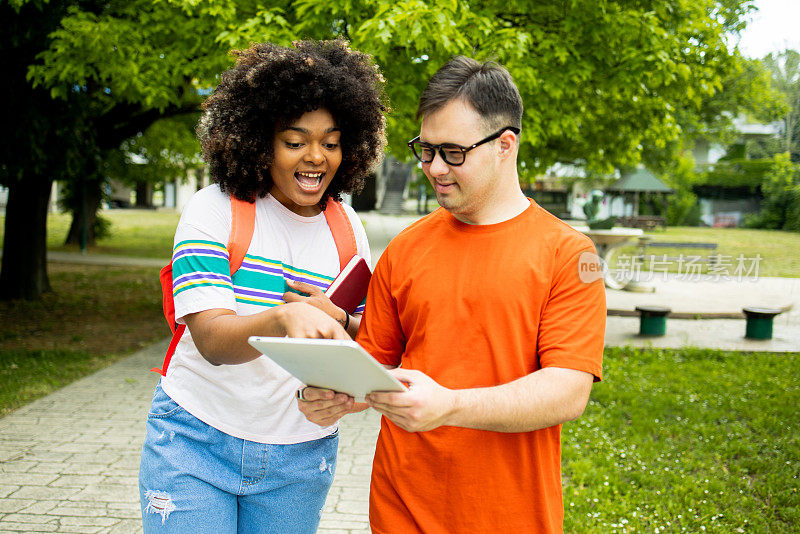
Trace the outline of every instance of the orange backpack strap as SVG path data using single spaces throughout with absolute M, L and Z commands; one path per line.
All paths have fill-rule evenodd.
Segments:
M 255 203 L 244 201 L 231 197 L 231 205 L 232 219 L 230 236 L 227 248 L 229 255 L 230 272 L 231 276 L 239 269 L 250 245 L 254 231 L 255 221 Z
M 229 255 L 229 261 L 231 278 L 240 267 L 250 245 L 254 231 L 255 219 L 255 203 L 244 201 L 231 197 L 231 213 L 232 217 L 230 237 L 227 247 Z M 172 356 L 186 328 L 186 324 L 178 324 L 174 322 L 174 304 L 172 300 L 172 262 L 161 270 L 161 279 L 165 310 L 171 307 L 173 323 L 169 326 L 174 332 L 161 369 L 155 367 L 150 370 L 165 376 Z M 166 301 L 169 297 L 169 307 Z M 167 288 L 167 277 L 169 287 Z
M 341 203 L 332 200 L 328 200 L 324 213 L 335 242 L 340 262 L 340 270 L 344 268 L 352 257 L 357 253 L 357 246 L 352 225 Z

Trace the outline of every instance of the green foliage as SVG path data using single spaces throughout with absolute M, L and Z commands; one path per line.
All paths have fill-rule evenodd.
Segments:
M 557 161 L 582 164 L 601 172 L 609 172 L 615 167 L 632 166 L 644 157 L 661 165 L 672 161 L 679 152 L 679 137 L 723 118 L 723 112 L 736 113 L 743 107 L 757 108 L 768 96 L 763 89 L 766 79 L 738 54 L 727 51 L 726 32 L 739 30 L 752 2 L 743 0 L 664 0 L 643 5 L 622 1 L 597 2 L 583 1 L 512 2 L 453 0 L 432 4 L 418 0 L 348 0 L 332 3 L 300 0 L 290 5 L 280 4 L 281 15 L 300 37 L 328 38 L 341 35 L 351 40 L 353 47 L 372 53 L 389 81 L 388 90 L 394 111 L 389 120 L 389 148 L 397 158 L 408 159 L 405 142 L 419 130 L 414 116 L 418 95 L 433 72 L 453 55 L 463 54 L 482 59 L 494 58 L 506 65 L 514 76 L 526 103 L 521 159 L 529 169 L 543 168 Z
M 215 35 L 220 29 L 218 20 L 213 18 L 195 19 L 170 2 L 154 2 L 150 0 L 141 0 L 130 2 L 111 2 L 99 9 L 89 3 L 73 2 L 58 28 L 50 36 L 51 44 L 38 55 L 38 61 L 30 66 L 28 75 L 35 88 L 40 85 L 49 88 L 54 98 L 66 98 L 75 90 L 90 94 L 92 107 L 100 114 L 120 104 L 130 104 L 146 109 L 166 110 L 170 106 L 183 104 L 199 78 L 208 80 L 225 66 L 225 55 L 221 48 L 198 38 L 199 35 Z
M 673 226 L 680 225 L 689 226 L 697 224 L 699 219 L 699 211 L 697 197 L 691 189 L 700 180 L 695 168 L 695 162 L 691 152 L 687 151 L 678 159 L 676 164 L 662 175 L 664 182 L 674 190 L 673 194 L 668 196 L 667 201 L 666 219 L 667 225 Z
M 389 125 L 390 149 L 395 156 L 408 159 L 405 143 L 419 128 L 414 116 L 418 95 L 433 72 L 453 55 L 463 54 L 482 59 L 494 58 L 506 65 L 515 77 L 526 103 L 522 157 L 530 169 L 543 168 L 557 161 L 583 164 L 601 172 L 638 163 L 643 157 L 664 164 L 676 159 L 679 137 L 718 129 L 730 113 L 744 108 L 763 112 L 771 101 L 763 71 L 727 48 L 726 32 L 741 30 L 751 0 L 661 0 L 643 5 L 620 0 L 597 3 L 589 0 L 528 2 L 450 0 L 433 4 L 419 0 L 347 0 L 330 4 L 306 0 L 271 2 L 268 8 L 256 1 L 166 0 L 105 3 L 101 10 L 90 3 L 74 1 L 27 74 L 34 85 L 48 88 L 54 97 L 65 98 L 77 90 L 91 95 L 91 108 L 102 114 L 122 104 L 161 111 L 184 106 L 198 90 L 214 86 L 218 74 L 229 65 L 228 50 L 266 39 L 285 44 L 296 38 L 345 36 L 357 48 L 373 54 L 385 73 L 393 109 Z
M 719 161 L 711 168 L 703 172 L 698 184 L 725 187 L 748 187 L 754 194 L 762 184 L 773 167 L 775 162 L 771 159 L 755 160 L 745 159 L 730 159 Z
M 580 420 L 563 425 L 563 452 L 565 532 L 597 533 L 618 532 L 794 532 L 800 518 L 800 509 L 797 505 L 800 489 L 800 424 L 794 410 L 800 400 L 800 388 L 795 378 L 800 370 L 800 354 L 747 353 L 688 348 L 677 350 L 606 348 L 604 363 L 604 380 L 593 387 L 590 403 Z
M 453 55 L 463 54 L 482 59 L 494 58 L 506 65 L 515 77 L 527 104 L 521 157 L 529 169 L 543 168 L 557 161 L 583 164 L 601 172 L 638 163 L 643 157 L 663 165 L 675 160 L 679 148 L 676 140 L 690 132 L 712 131 L 731 112 L 738 112 L 745 104 L 754 109 L 766 100 L 762 72 L 727 48 L 726 32 L 739 30 L 752 3 L 748 0 L 661 0 L 644 6 L 620 0 L 599 3 L 586 0 L 527 2 L 450 0 L 433 4 L 419 0 L 347 0 L 330 4 L 307 0 L 271 2 L 268 8 L 255 1 L 139 0 L 132 2 L 113 2 L 100 9 L 75 1 L 29 72 L 30 79 L 62 99 L 77 89 L 91 94 L 92 108 L 107 110 L 123 103 L 163 111 L 183 104 L 197 90 L 213 86 L 217 75 L 228 65 L 227 50 L 265 39 L 286 44 L 294 38 L 345 36 L 357 48 L 373 54 L 389 80 L 388 89 L 394 111 L 389 120 L 390 151 L 399 158 L 408 159 L 405 143 L 419 128 L 414 116 L 418 95 L 433 72 Z
M 453 55 L 464 54 L 481 60 L 496 59 L 512 71 L 526 104 L 520 159 L 531 175 L 555 162 L 574 163 L 603 174 L 644 160 L 661 171 L 675 164 L 684 137 L 725 130 L 727 118 L 745 109 L 755 113 L 769 108 L 770 95 L 762 71 L 728 48 L 727 34 L 741 30 L 752 0 L 655 0 L 650 2 L 571 0 L 547 0 L 533 3 L 516 0 L 446 0 L 434 4 L 420 0 L 346 0 L 331 2 L 276 0 L 267 5 L 257 0 L 114 0 L 103 3 L 80 0 L 58 2 L 15 0 L 0 13 L 14 31 L 0 55 L 19 62 L 6 102 L 30 102 L 29 93 L 46 94 L 59 110 L 37 103 L 19 108 L 38 110 L 35 118 L 14 118 L 21 130 L 6 146 L 16 165 L 0 164 L 0 180 L 28 176 L 33 167 L 47 168 L 51 177 L 67 180 L 104 178 L 107 166 L 122 162 L 124 155 L 108 153 L 121 148 L 148 152 L 152 173 L 176 171 L 160 165 L 175 159 L 139 136 L 160 117 L 193 112 L 231 62 L 228 50 L 267 40 L 287 44 L 293 39 L 347 37 L 354 47 L 374 55 L 386 76 L 393 110 L 388 123 L 389 151 L 401 160 L 410 158 L 405 142 L 419 131 L 415 113 L 418 96 L 432 74 Z M 65 151 L 65 138 L 75 147 Z
M 84 161 L 93 157 L 94 153 L 87 149 L 85 138 L 91 137 L 84 119 L 83 102 L 77 93 L 64 100 L 53 101 L 47 89 L 32 89 L 26 78 L 27 71 L 39 51 L 48 45 L 50 32 L 58 28 L 60 20 L 66 14 L 66 4 L 61 2 L 45 7 L 44 2 L 31 2 L 19 0 L 9 4 L 0 2 L 0 20 L 4 20 L 4 28 L 0 35 L 0 65 L 5 78 L 0 87 L 0 98 L 8 104 L 4 112 L 4 127 L 0 129 L 0 185 L 10 186 L 21 180 L 49 180 L 66 172 L 79 173 L 85 168 Z
M 705 185 L 725 187 L 745 187 L 755 194 L 759 189 L 764 198 L 761 212 L 746 219 L 745 223 L 747 227 L 800 231 L 800 167 L 797 163 L 800 159 L 800 52 L 787 50 L 778 54 L 770 54 L 761 61 L 763 72 L 769 75 L 772 89 L 778 96 L 776 110 L 782 114 L 783 131 L 781 136 L 773 138 L 761 138 L 734 145 L 728 150 L 728 155 L 703 174 L 701 182 Z
M 792 163 L 789 153 L 776 154 L 769 162 L 771 164 L 765 175 L 761 188 L 764 199 L 760 213 L 755 217 L 749 218 L 746 222 L 746 226 L 755 228 L 778 229 L 793 231 L 800 231 L 800 164 Z
M 787 189 L 787 201 L 788 205 L 786 211 L 786 217 L 783 228 L 786 230 L 794 232 L 800 232 L 800 185 L 794 185 Z
M 187 170 L 201 166 L 200 147 L 194 129 L 199 116 L 197 112 L 156 120 L 144 132 L 139 133 L 123 142 L 120 148 L 104 161 L 103 171 L 106 176 L 118 179 L 129 185 L 144 181 L 156 183 L 166 180 L 185 179 Z
M 780 53 L 767 55 L 763 62 L 771 74 L 774 85 L 781 94 L 785 108 L 783 116 L 783 136 L 780 151 L 789 152 L 792 156 L 792 160 L 796 162 L 800 161 L 800 52 L 793 50 L 786 50 Z

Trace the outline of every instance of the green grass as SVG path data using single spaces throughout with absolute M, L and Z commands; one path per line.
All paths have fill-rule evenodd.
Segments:
M 38 398 L 48 394 L 105 366 L 115 360 L 108 358 L 103 358 L 84 351 L 55 349 L 53 350 L 0 350 L 0 414 L 5 414 Z
M 112 363 L 135 350 L 168 336 L 169 330 L 161 312 L 161 295 L 157 268 L 129 268 L 83 265 L 49 264 L 49 273 L 53 292 L 47 293 L 39 301 L 0 301 L 0 416 L 77 379 Z
M 111 222 L 110 235 L 98 241 L 96 245 L 88 251 L 92 253 L 154 258 L 171 258 L 174 234 L 180 214 L 168 210 L 116 209 L 101 212 L 101 216 Z M 52 214 L 48 219 L 48 246 L 49 250 L 68 251 L 76 251 L 78 247 L 63 245 L 72 218 L 66 214 Z
M 96 245 L 89 248 L 88 253 L 151 258 L 160 258 L 169 259 L 172 253 L 174 233 L 179 219 L 179 214 L 169 210 L 125 209 L 114 209 L 100 212 L 100 216 L 111 221 L 110 235 L 98 241 Z M 47 242 L 49 250 L 74 252 L 78 252 L 78 247 L 64 245 L 71 221 L 70 214 L 48 214 L 48 229 Z M 2 239 L 4 226 L 4 217 L 0 215 L 0 239 Z
M 565 531 L 585 533 L 631 532 L 667 532 L 768 533 L 795 532 L 800 520 L 800 424 L 796 410 L 800 402 L 800 354 L 726 352 L 700 349 L 672 350 L 646 350 L 616 348 L 605 350 L 604 381 L 594 386 L 591 400 L 582 418 L 563 427 Z

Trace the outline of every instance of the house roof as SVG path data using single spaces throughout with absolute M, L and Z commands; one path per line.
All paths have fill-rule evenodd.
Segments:
M 782 121 L 778 121 L 766 124 L 749 122 L 745 116 L 739 116 L 733 119 L 733 123 L 736 130 L 744 136 L 757 136 L 776 137 L 781 133 L 783 123 Z
M 671 193 L 674 191 L 666 185 L 647 169 L 642 168 L 631 173 L 623 175 L 621 178 L 606 188 L 606 191 L 615 192 L 650 192 Z

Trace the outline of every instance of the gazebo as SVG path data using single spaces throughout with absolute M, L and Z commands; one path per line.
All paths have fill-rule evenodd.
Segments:
M 627 226 L 651 228 L 658 225 L 665 226 L 665 216 L 666 196 L 675 192 L 655 176 L 655 175 L 645 168 L 640 168 L 633 172 L 624 174 L 621 178 L 606 188 L 605 192 L 611 197 L 621 196 L 626 203 L 633 202 L 632 216 L 628 217 L 623 216 L 618 219 L 618 223 Z M 663 209 L 659 214 L 644 216 L 640 216 L 640 200 L 649 201 L 654 213 L 656 210 L 652 203 L 653 196 L 661 197 Z

